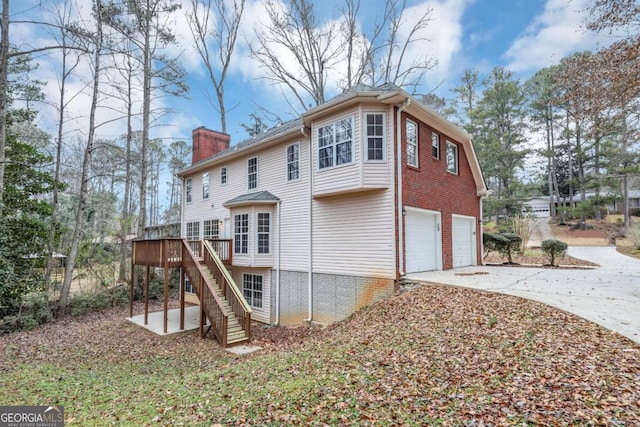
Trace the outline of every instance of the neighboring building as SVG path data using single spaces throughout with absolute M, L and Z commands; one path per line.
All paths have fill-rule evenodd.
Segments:
M 546 218 L 550 217 L 550 207 L 551 205 L 549 197 L 535 197 L 523 201 L 523 213 L 530 213 L 539 218 Z
M 328 323 L 345 318 L 361 307 L 392 295 L 400 277 L 406 273 L 474 265 L 481 263 L 481 199 L 487 192 L 469 136 L 396 86 L 386 85 L 379 87 L 359 86 L 305 113 L 299 118 L 276 127 L 255 138 L 231 146 L 228 135 L 201 127 L 193 130 L 193 164 L 178 174 L 183 180 L 182 236 L 188 239 L 233 239 L 231 274 L 253 309 L 252 319 L 271 324 L 299 324 L 304 321 Z

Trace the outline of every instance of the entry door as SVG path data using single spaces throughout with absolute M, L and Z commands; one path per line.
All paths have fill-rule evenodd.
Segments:
M 475 217 L 460 216 L 454 215 L 452 218 L 452 242 L 453 268 L 466 266 L 476 265 L 476 238 Z
M 437 270 L 441 269 L 442 261 L 441 250 L 440 213 L 416 208 L 406 208 L 405 236 L 406 244 L 406 272 L 411 273 L 415 272 Z

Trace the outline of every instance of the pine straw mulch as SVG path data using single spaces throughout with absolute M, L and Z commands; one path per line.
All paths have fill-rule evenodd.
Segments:
M 524 255 L 520 254 L 517 254 L 512 257 L 515 264 L 521 265 L 522 266 L 549 267 L 549 259 L 540 250 L 535 249 L 531 250 L 527 250 Z M 589 261 L 576 258 L 566 254 L 565 256 L 556 260 L 556 264 L 560 265 L 560 268 L 565 267 L 577 268 L 582 267 L 598 267 L 598 264 Z M 512 266 L 515 266 L 512 264 L 507 264 L 505 258 L 495 253 L 490 253 L 484 260 L 485 264 Z
M 359 311 L 349 319 L 323 328 L 256 327 L 253 342 L 263 350 L 241 358 L 228 356 L 212 339 L 199 340 L 194 332 L 158 337 L 125 321 L 127 309 L 118 308 L 77 319 L 68 319 L 33 330 L 0 337 L 0 400 L 5 404 L 32 404 L 15 401 L 26 392 L 20 376 L 39 365 L 51 364 L 69 372 L 30 386 L 29 396 L 46 400 L 58 392 L 70 425 L 343 425 L 447 425 L 482 426 L 535 425 L 640 425 L 640 345 L 590 322 L 546 305 L 515 297 L 440 285 L 426 285 Z M 82 388 L 87 376 L 99 374 L 101 386 Z M 146 383 L 157 384 L 151 391 L 143 391 Z M 151 414 L 141 416 L 140 407 Z

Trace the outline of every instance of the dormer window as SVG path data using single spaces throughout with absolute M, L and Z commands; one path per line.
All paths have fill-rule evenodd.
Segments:
M 318 164 L 319 170 L 353 162 L 353 119 L 349 117 L 319 128 L 318 131 Z

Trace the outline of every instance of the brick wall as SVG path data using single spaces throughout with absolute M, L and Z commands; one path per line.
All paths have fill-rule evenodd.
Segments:
M 435 159 L 432 155 L 431 135 L 434 130 L 426 124 L 403 112 L 402 117 L 402 145 L 403 205 L 442 212 L 442 253 L 443 269 L 449 269 L 453 268 L 452 251 L 452 214 L 466 215 L 480 219 L 479 202 L 475 183 L 463 145 L 446 135 L 436 131 L 440 136 L 440 159 Z M 415 168 L 407 165 L 406 158 L 406 128 L 405 123 L 407 118 L 418 124 L 419 167 Z M 446 140 L 457 144 L 458 150 L 458 176 L 447 171 L 446 156 Z M 477 263 L 481 264 L 482 251 L 480 247 L 480 227 L 476 222 Z

